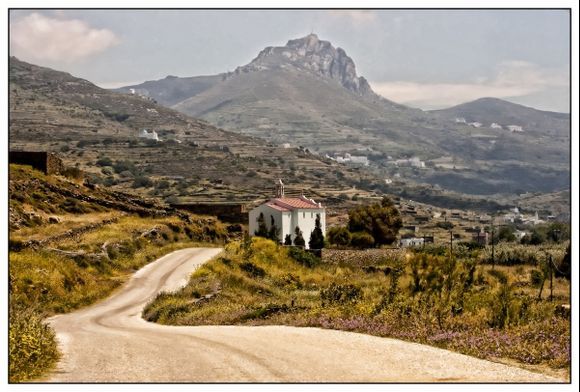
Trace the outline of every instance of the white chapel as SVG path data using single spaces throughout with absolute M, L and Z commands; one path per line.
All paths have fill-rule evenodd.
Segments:
M 252 237 L 258 229 L 258 220 L 261 212 L 263 214 L 265 224 L 269 230 L 273 221 L 275 226 L 279 228 L 279 241 L 284 242 L 285 237 L 289 234 L 294 242 L 295 234 L 295 228 L 298 226 L 302 232 L 303 237 L 306 243 L 306 248 L 308 248 L 311 234 L 315 227 L 316 216 L 320 214 L 321 229 L 324 234 L 326 231 L 325 208 L 319 203 L 302 195 L 297 198 L 284 197 L 284 183 L 279 179 L 276 185 L 276 193 L 275 197 L 253 209 L 249 213 L 249 233 Z

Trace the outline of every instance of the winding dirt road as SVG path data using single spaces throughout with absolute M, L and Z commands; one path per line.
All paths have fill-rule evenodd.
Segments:
M 189 275 L 196 267 L 219 253 L 221 249 L 199 248 L 173 252 L 139 270 L 116 294 L 100 303 L 73 313 L 53 317 L 49 321 L 56 331 L 64 357 L 48 381 L 55 382 L 337 382 L 478 382 L 555 382 L 562 381 L 524 370 L 418 344 L 354 333 L 313 328 L 298 328 L 282 326 L 249 327 L 245 326 L 202 326 L 196 327 L 164 326 L 147 322 L 141 318 L 141 312 L 146 303 L 160 291 L 173 291 L 186 284 Z

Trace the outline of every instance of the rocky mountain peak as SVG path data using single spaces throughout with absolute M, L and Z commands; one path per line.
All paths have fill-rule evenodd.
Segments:
M 310 71 L 321 76 L 327 77 L 337 81 L 344 87 L 354 93 L 362 96 L 375 95 L 365 78 L 357 76 L 354 62 L 343 49 L 334 47 L 329 41 L 320 40 L 316 34 L 310 34 L 304 37 L 288 41 L 284 47 L 268 47 L 262 50 L 259 54 L 250 64 L 236 69 L 236 73 L 257 71 L 276 68 L 285 68 L 289 64 L 296 68 Z

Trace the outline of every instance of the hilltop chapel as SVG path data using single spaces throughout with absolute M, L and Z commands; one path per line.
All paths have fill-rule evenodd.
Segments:
M 282 243 L 288 234 L 291 236 L 293 243 L 295 238 L 295 230 L 297 226 L 302 232 L 306 248 L 309 248 L 309 242 L 311 234 L 315 227 L 317 215 L 320 215 L 321 229 L 325 234 L 325 208 L 319 203 L 307 198 L 303 195 L 297 198 L 285 197 L 284 192 L 284 185 L 280 178 L 276 184 L 276 190 L 275 197 L 253 209 L 249 213 L 249 234 L 253 236 L 258 229 L 259 214 L 263 213 L 264 221 L 269 231 L 273 223 L 279 230 L 278 240 Z

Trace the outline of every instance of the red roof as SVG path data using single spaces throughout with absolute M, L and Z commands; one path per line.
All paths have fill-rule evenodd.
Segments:
M 290 209 L 277 205 L 272 202 L 270 202 L 266 204 L 267 206 L 279 211 L 286 212 L 290 211 Z
M 277 205 L 275 206 L 284 208 L 288 210 L 297 209 L 321 209 L 322 207 L 317 203 L 303 196 L 299 198 L 277 198 L 271 199 L 268 205 L 272 207 L 272 204 Z

